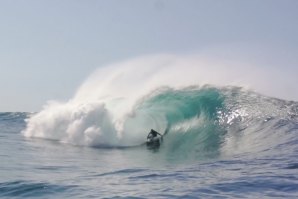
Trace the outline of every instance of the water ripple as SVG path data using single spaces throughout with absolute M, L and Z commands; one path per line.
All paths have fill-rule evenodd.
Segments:
M 56 185 L 42 182 L 34 182 L 24 181 L 18 180 L 20 181 L 16 181 L 4 182 L 0 183 L 0 195 L 1 197 L 6 196 L 15 197 L 19 196 L 20 197 L 38 197 L 48 195 L 52 195 L 56 193 L 60 193 L 65 191 L 75 186 Z

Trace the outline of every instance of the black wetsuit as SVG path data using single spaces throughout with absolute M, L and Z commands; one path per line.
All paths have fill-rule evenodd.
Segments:
M 156 131 L 152 129 L 151 130 L 149 134 L 148 133 L 147 139 L 154 139 L 152 138 L 157 137 L 157 135 L 163 136 L 161 134 Z

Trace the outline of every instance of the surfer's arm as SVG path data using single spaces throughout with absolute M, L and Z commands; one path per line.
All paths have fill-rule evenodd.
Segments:
M 168 133 L 171 126 L 170 123 L 168 123 L 164 133 L 163 136 L 167 134 Z

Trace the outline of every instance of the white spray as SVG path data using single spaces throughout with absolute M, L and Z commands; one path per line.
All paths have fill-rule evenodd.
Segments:
M 227 61 L 215 61 L 212 59 L 200 56 L 179 56 L 164 54 L 163 55 L 149 56 L 143 57 L 112 65 L 101 67 L 90 76 L 80 87 L 73 98 L 66 102 L 60 102 L 50 101 L 44 106 L 42 110 L 27 120 L 27 127 L 22 133 L 27 137 L 37 137 L 56 140 L 77 145 L 100 146 L 128 146 L 137 145 L 143 142 L 148 131 L 153 128 L 162 132 L 166 126 L 166 119 L 161 116 L 149 114 L 141 116 L 147 118 L 140 120 L 139 124 L 124 125 L 129 118 L 135 117 L 134 108 L 141 100 L 158 88 L 165 86 L 177 89 L 193 85 L 199 85 L 210 84 L 218 86 L 225 86 L 229 85 L 240 86 L 247 88 L 252 88 L 259 92 L 271 95 L 277 95 L 278 91 L 267 88 L 270 81 L 270 86 L 278 85 L 267 72 L 260 68 L 246 64 Z

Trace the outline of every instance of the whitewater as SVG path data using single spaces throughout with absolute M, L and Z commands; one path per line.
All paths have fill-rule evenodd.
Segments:
M 298 164 L 297 160 L 298 144 L 298 103 L 294 100 L 285 100 L 283 96 L 279 96 L 283 87 L 277 80 L 278 75 L 263 68 L 237 62 L 222 62 L 211 60 L 205 57 L 191 56 L 157 55 L 143 57 L 99 68 L 80 86 L 74 96 L 66 101 L 49 100 L 40 111 L 35 113 L 0 113 L 0 138 L 1 142 L 0 151 L 1 164 L 0 169 L 0 197 L 17 198 L 27 197 L 52 198 L 229 198 L 298 198 Z M 159 148 L 153 149 L 147 148 L 144 143 L 151 128 L 161 133 L 168 132 Z

